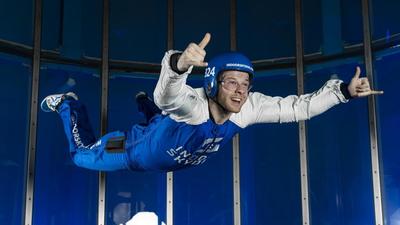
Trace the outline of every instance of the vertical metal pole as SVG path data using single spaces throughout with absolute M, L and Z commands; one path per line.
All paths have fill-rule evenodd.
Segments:
M 383 213 L 381 191 L 380 172 L 379 151 L 378 146 L 377 129 L 376 108 L 376 104 L 374 96 L 369 96 L 368 99 L 369 125 L 370 133 L 371 155 L 372 170 L 373 186 L 374 198 L 375 220 L 375 225 L 383 225 Z M 364 43 L 364 56 L 366 68 L 366 73 L 369 80 L 372 88 L 374 87 L 374 78 L 372 60 L 371 38 L 370 25 L 370 21 L 369 0 L 362 0 L 363 25 Z
M 236 134 L 232 140 L 233 162 L 233 203 L 234 211 L 233 209 L 234 217 L 234 225 L 241 225 L 241 201 L 240 196 L 241 198 L 240 191 L 240 157 L 239 150 L 240 152 L 239 139 L 240 139 L 239 134 Z M 236 0 L 231 0 L 230 3 L 230 50 L 233 51 L 237 50 L 237 4 Z
M 108 106 L 108 85 L 109 67 L 108 62 L 109 64 L 109 0 L 103 0 L 103 27 L 102 38 L 103 36 L 102 43 L 102 56 L 101 87 L 102 85 L 101 94 L 101 135 L 104 135 L 106 133 L 108 118 L 107 112 Z M 99 172 L 98 203 L 98 225 L 105 225 L 105 204 L 106 182 L 106 176 L 105 172 Z
M 28 146 L 27 165 L 26 183 L 25 204 L 25 218 L 24 225 L 31 225 L 33 216 L 33 199 L 34 187 L 35 165 L 36 148 L 37 128 L 37 114 L 39 82 L 40 66 L 41 37 L 42 6 L 42 0 L 35 0 L 35 14 L 34 21 L 33 56 L 31 96 L 30 111 L 29 138 Z
M 299 136 L 300 162 L 301 182 L 302 204 L 302 221 L 303 225 L 310 225 L 309 211 L 308 178 L 308 165 L 307 148 L 306 125 L 305 121 L 299 121 Z M 296 65 L 297 81 L 297 85 L 298 95 L 304 94 L 304 66 L 303 55 L 304 57 L 303 48 L 303 41 L 302 18 L 302 0 L 295 0 L 295 14 L 296 36 Z
M 166 225 L 172 225 L 173 223 L 173 172 L 168 172 L 167 175 L 167 200 L 166 219 Z
M 233 141 L 233 182 L 234 200 L 233 198 L 234 204 L 234 225 L 240 225 L 241 223 L 241 205 L 240 196 L 241 198 L 240 191 L 240 162 L 239 149 L 240 151 L 239 142 L 239 136 L 238 134 L 234 136 Z
M 167 188 L 166 199 L 167 203 L 166 208 L 166 221 L 167 225 L 172 225 L 173 223 L 173 172 L 168 172 L 167 175 Z M 174 17 L 173 10 L 173 0 L 168 0 L 167 6 L 168 10 L 167 14 L 168 18 L 167 37 L 167 48 L 169 49 L 173 49 L 173 43 L 174 39 L 173 32 L 174 34 L 173 19 L 173 15 Z
M 167 46 L 168 50 L 173 48 L 174 36 L 174 4 L 173 0 L 168 0 L 167 6 L 168 10 L 167 14 L 168 18 L 167 17 L 168 22 L 167 27 Z
M 237 4 L 236 0 L 231 0 L 230 3 L 230 50 L 232 51 L 236 51 L 237 49 L 237 10 Z

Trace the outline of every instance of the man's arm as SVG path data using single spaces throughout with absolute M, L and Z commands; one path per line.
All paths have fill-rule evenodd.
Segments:
M 349 99 L 368 96 L 375 94 L 382 94 L 382 91 L 374 91 L 370 89 L 370 86 L 367 78 L 360 78 L 360 69 L 358 66 L 356 72 L 350 83 L 346 84 L 339 80 L 329 80 L 318 90 L 312 93 L 306 94 L 300 96 L 292 95 L 285 97 L 273 97 L 258 93 L 250 93 L 248 100 L 242 108 L 242 112 L 235 117 L 236 122 L 242 127 L 255 123 L 292 122 L 309 119 L 326 111 L 332 107 L 340 103 L 346 103 Z
M 179 116 L 185 116 L 191 113 L 196 102 L 196 98 L 193 97 L 195 93 L 194 89 L 187 85 L 186 82 L 187 77 L 191 72 L 193 66 L 204 66 L 208 64 L 204 60 L 206 53 L 204 49 L 210 39 L 210 34 L 207 33 L 199 44 L 192 43 L 188 45 L 184 52 L 174 51 L 168 51 L 165 55 L 162 61 L 162 67 L 159 79 L 154 92 L 154 99 L 157 106 L 165 112 Z
M 343 82 L 340 80 L 329 80 L 317 91 L 311 93 L 298 96 L 296 95 L 290 95 L 286 97 L 272 97 L 256 92 L 250 94 L 247 102 L 243 105 L 241 114 L 243 126 L 245 126 L 257 123 L 272 123 L 277 122 L 281 123 L 290 122 L 296 122 L 300 120 L 304 120 L 309 119 L 324 112 L 333 106 L 341 102 L 345 103 L 349 100 L 341 93 L 340 87 Z

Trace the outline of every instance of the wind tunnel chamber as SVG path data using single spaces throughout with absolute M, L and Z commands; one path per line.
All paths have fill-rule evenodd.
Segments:
M 0 224 L 17 225 L 124 225 L 134 216 L 149 211 L 158 218 L 159 224 L 180 225 L 400 225 L 400 150 L 397 142 L 400 131 L 400 109 L 398 88 L 400 67 L 400 28 L 399 1 L 359 0 L 283 0 L 279 1 L 243 0 L 197 1 L 171 0 L 164 1 L 26 0 L 0 1 L 0 88 L 2 128 L 0 132 Z M 168 49 L 183 50 L 191 42 L 198 42 L 207 31 L 213 35 L 208 46 L 206 59 L 222 52 L 237 50 L 244 53 L 252 60 L 256 71 L 252 90 L 272 96 L 284 96 L 315 91 L 331 78 L 337 78 L 349 83 L 357 66 L 361 66 L 363 77 L 368 74 L 374 89 L 385 91 L 383 95 L 367 98 L 353 99 L 303 123 L 263 124 L 253 125 L 242 132 L 203 165 L 171 173 L 158 173 L 125 171 L 101 173 L 80 168 L 71 161 L 61 121 L 55 113 L 45 113 L 40 110 L 40 101 L 49 94 L 74 91 L 86 105 L 92 126 L 98 137 L 106 131 L 127 130 L 134 124 L 144 122 L 145 116 L 139 113 L 135 101 L 135 94 L 142 91 L 152 94 L 158 79 L 161 59 Z M 194 87 L 203 86 L 202 69 L 195 69 L 187 82 Z

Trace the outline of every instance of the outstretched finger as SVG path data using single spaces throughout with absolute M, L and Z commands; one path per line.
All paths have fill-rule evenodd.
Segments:
M 361 70 L 359 66 L 356 67 L 356 72 L 353 78 L 359 78 L 361 73 Z
M 380 95 L 384 93 L 384 91 L 379 91 L 371 90 L 370 93 L 372 95 Z
M 204 49 L 207 45 L 209 42 L 211 38 L 211 37 L 210 33 L 206 33 L 202 40 L 198 45 L 201 49 Z
M 364 97 L 374 95 L 379 95 L 383 94 L 383 91 L 376 91 L 370 90 L 372 91 L 361 92 L 357 93 L 357 95 L 355 96 L 360 97 Z

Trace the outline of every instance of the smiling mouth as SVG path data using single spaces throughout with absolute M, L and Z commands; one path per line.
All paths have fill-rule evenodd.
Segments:
M 241 99 L 239 98 L 231 98 L 231 100 L 235 103 L 240 104 L 241 103 Z

